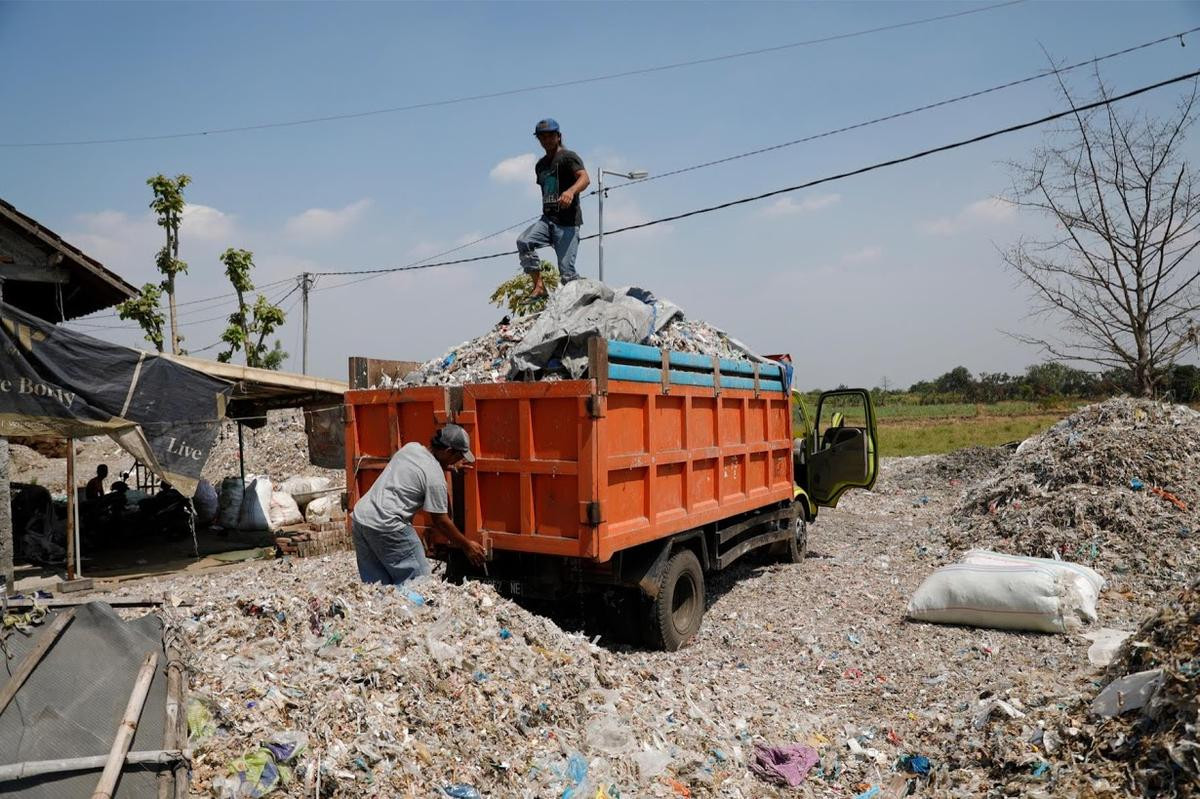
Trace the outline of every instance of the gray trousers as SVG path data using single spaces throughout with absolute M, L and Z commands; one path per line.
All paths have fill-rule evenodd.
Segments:
M 397 530 L 381 531 L 363 526 L 356 520 L 352 520 L 353 539 L 360 578 L 366 583 L 379 583 L 399 585 L 417 577 L 430 575 L 431 568 L 426 558 L 422 543 L 411 525 L 405 525 Z
M 553 246 L 557 256 L 560 282 L 564 284 L 570 282 L 578 277 L 574 266 L 579 244 L 579 228 L 575 226 L 561 226 L 544 216 L 527 228 L 517 239 L 517 247 L 523 272 L 534 275 L 540 271 L 540 259 L 536 252 L 539 247 Z

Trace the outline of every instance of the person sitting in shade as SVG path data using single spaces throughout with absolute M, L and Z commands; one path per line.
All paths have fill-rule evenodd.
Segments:
M 434 531 L 441 533 L 464 552 L 473 565 L 482 567 L 486 555 L 481 544 L 466 537 L 449 517 L 449 493 L 445 475 L 445 470 L 456 470 L 474 462 L 468 433 L 459 425 L 447 424 L 436 432 L 428 448 L 417 442 L 410 442 L 399 449 L 365 495 L 356 504 L 351 514 L 353 539 L 359 573 L 363 582 L 399 585 L 417 577 L 429 575 L 431 570 L 421 541 L 412 525 L 413 518 L 419 510 L 430 514 Z
M 108 468 L 106 464 L 101 464 L 97 466 L 96 475 L 87 482 L 85 490 L 85 499 L 89 501 L 93 501 L 102 499 L 105 493 L 104 482 L 108 474 Z

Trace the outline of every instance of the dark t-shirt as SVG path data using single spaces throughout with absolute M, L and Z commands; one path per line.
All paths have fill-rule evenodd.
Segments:
M 576 182 L 576 173 L 584 168 L 583 162 L 577 154 L 573 151 L 560 147 L 553 156 L 544 156 L 536 163 L 535 170 L 537 182 L 541 188 L 543 205 L 543 214 L 556 224 L 564 226 L 581 226 L 583 220 L 579 196 L 575 197 L 571 205 L 564 209 L 559 206 L 559 196 L 563 190 L 570 188 Z

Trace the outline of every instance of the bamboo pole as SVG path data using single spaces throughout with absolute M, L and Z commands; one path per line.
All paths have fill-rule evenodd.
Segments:
M 158 657 L 157 653 L 150 651 L 146 656 L 140 669 L 102 774 L 95 790 L 92 795 L 92 799 L 111 799 L 137 727 L 157 665 Z
M 0 782 L 13 781 L 41 775 L 98 769 L 106 765 L 110 755 L 93 756 L 41 761 L 34 761 L 0 766 Z M 149 750 L 127 752 L 123 764 L 130 765 L 165 764 L 185 761 L 188 755 L 183 750 Z
M 75 608 L 58 615 L 46 628 L 42 630 L 33 646 L 23 659 L 11 678 L 0 690 L 0 713 L 2 713 L 62 631 L 75 616 Z
M 164 737 L 163 747 L 166 751 L 181 748 L 186 744 L 186 733 L 181 733 L 181 721 L 185 722 L 182 726 L 186 729 L 186 715 L 181 709 L 182 665 L 178 658 L 178 654 L 173 648 L 167 651 L 168 661 L 166 667 L 166 691 Z M 175 784 L 179 778 L 178 769 L 161 769 L 158 776 L 158 799 L 173 799 L 177 791 Z

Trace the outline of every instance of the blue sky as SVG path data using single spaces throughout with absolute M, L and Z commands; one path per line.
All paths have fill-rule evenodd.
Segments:
M 181 250 L 191 269 L 178 288 L 181 303 L 227 292 L 217 254 L 230 245 L 254 250 L 261 284 L 298 274 L 406 264 L 532 216 L 539 210 L 527 164 L 535 121 L 553 115 L 588 166 L 661 172 L 804 136 L 1033 74 L 1047 67 L 1046 54 L 1071 63 L 1200 25 L 1200 3 L 1026 3 L 930 24 L 640 76 L 360 119 L 211 136 L 101 145 L 0 148 L 0 195 L 137 284 L 151 280 L 159 234 L 148 214 L 145 178 L 157 172 L 192 175 Z M 485 93 L 766 47 L 943 14 L 987 4 L 917 3 L 358 4 L 346 3 L 0 3 L 0 142 L 39 142 L 152 135 L 337 114 Z M 800 386 L 906 384 L 962 364 L 974 371 L 1020 370 L 1039 356 L 1002 332 L 1029 329 L 1027 297 L 1001 263 L 997 249 L 1046 226 L 992 199 L 1010 186 L 1004 162 L 1023 159 L 1046 131 L 1028 131 L 870 175 L 605 240 L 608 282 L 641 284 L 765 351 L 794 353 Z M 605 207 L 608 228 L 782 187 L 1043 115 L 1063 107 L 1052 81 L 1046 80 L 896 121 L 612 193 Z M 336 288 L 341 278 L 322 278 L 312 296 L 310 372 L 342 378 L 348 355 L 424 359 L 485 330 L 501 316 L 486 296 L 518 266 L 513 258 L 395 275 Z M 1115 90 L 1133 88 L 1195 69 L 1200 36 L 1105 62 L 1102 75 Z M 186 347 L 200 349 L 217 341 L 228 304 L 200 303 L 184 308 Z M 141 336 L 102 315 L 79 329 L 136 346 Z M 1152 114 L 1169 111 L 1182 90 L 1168 89 L 1134 101 Z M 298 305 L 280 337 L 299 371 Z M 462 251 L 465 256 L 512 248 L 512 233 Z M 581 247 L 579 269 L 595 276 L 595 242 Z M 585 234 L 596 231 L 595 198 L 585 201 Z M 1082 94 L 1092 90 L 1082 70 L 1070 79 Z

